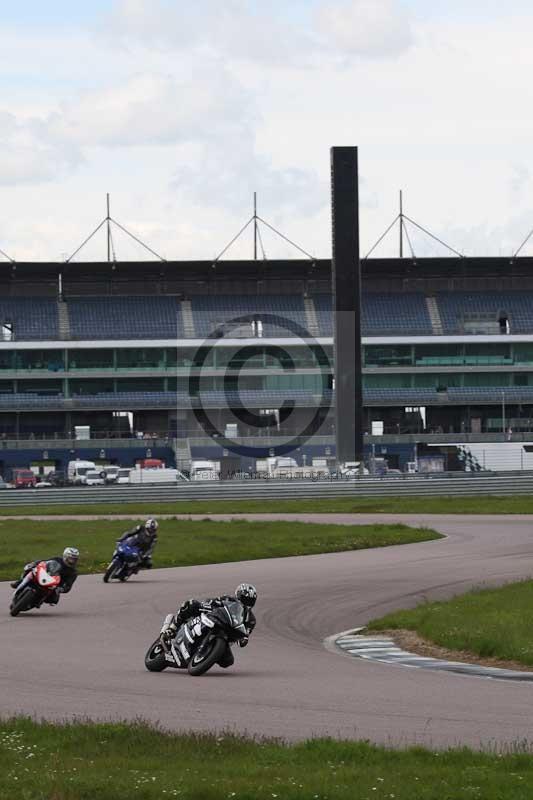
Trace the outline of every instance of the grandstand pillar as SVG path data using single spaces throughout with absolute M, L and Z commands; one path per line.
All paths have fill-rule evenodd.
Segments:
M 332 284 L 334 319 L 335 391 L 335 414 L 337 463 L 363 459 L 362 353 L 361 346 L 361 276 L 359 246 L 358 183 L 358 152 L 356 147 L 331 147 L 332 234 Z

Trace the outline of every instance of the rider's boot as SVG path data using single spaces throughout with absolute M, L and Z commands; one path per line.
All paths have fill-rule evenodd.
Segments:
M 11 588 L 16 589 L 17 589 L 22 581 L 22 579 L 17 579 L 19 580 L 12 581 L 10 584 Z

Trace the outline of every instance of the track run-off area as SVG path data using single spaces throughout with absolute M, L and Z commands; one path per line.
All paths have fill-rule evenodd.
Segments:
M 8 609 L 12 590 L 7 583 L 0 583 L 0 715 L 26 714 L 38 719 L 146 720 L 176 731 L 225 731 L 298 740 L 320 735 L 398 745 L 418 744 L 438 748 L 459 745 L 502 748 L 533 740 L 533 686 L 366 661 L 327 650 L 323 640 L 394 610 L 412 607 L 422 601 L 444 599 L 479 585 L 494 586 L 533 574 L 533 516 L 459 516 L 360 514 L 230 514 L 212 518 L 285 519 L 355 524 L 398 522 L 434 528 L 448 537 L 438 541 L 342 553 L 157 570 L 138 574 L 127 583 L 104 585 L 100 575 L 81 576 L 70 595 L 63 597 L 59 605 L 11 618 Z M 157 637 L 163 617 L 188 597 L 229 593 L 243 580 L 258 587 L 257 628 L 247 648 L 235 651 L 236 665 L 227 671 L 216 668 L 200 679 L 171 669 L 159 674 L 146 672 L 143 661 L 147 646 Z

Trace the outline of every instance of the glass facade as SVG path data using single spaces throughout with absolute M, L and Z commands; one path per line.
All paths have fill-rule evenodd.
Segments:
M 194 347 L 131 347 L 76 349 L 66 343 L 65 349 L 0 349 L 0 393 L 61 394 L 74 397 L 100 393 L 157 392 L 168 391 L 189 392 L 189 373 L 197 352 Z M 436 343 L 387 345 L 368 344 L 364 346 L 364 387 L 368 389 L 433 389 L 442 391 L 448 388 L 533 387 L 533 343 L 522 342 L 462 343 Z M 333 382 L 333 348 L 291 344 L 281 347 L 271 347 L 266 340 L 253 345 L 214 343 L 203 361 L 200 382 L 200 391 L 222 391 L 226 389 L 284 391 L 298 390 L 319 393 Z M 47 372 L 32 379 L 29 373 Z

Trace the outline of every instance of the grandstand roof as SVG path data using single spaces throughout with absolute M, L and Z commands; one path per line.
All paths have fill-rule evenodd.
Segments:
M 328 291 L 331 278 L 331 261 L 327 259 L 298 260 L 249 260 L 212 262 L 206 261 L 65 262 L 34 262 L 0 263 L 0 287 L 5 293 L 43 295 L 56 293 L 58 278 L 62 276 L 64 292 L 68 294 L 143 293 L 207 293 L 211 291 L 257 293 L 272 291 L 276 293 L 300 292 L 303 286 L 315 282 L 318 291 Z M 508 289 L 533 288 L 533 258 L 469 258 L 444 257 L 438 258 L 368 259 L 361 262 L 364 287 L 367 291 L 426 291 Z M 243 284 L 250 287 L 243 290 Z

